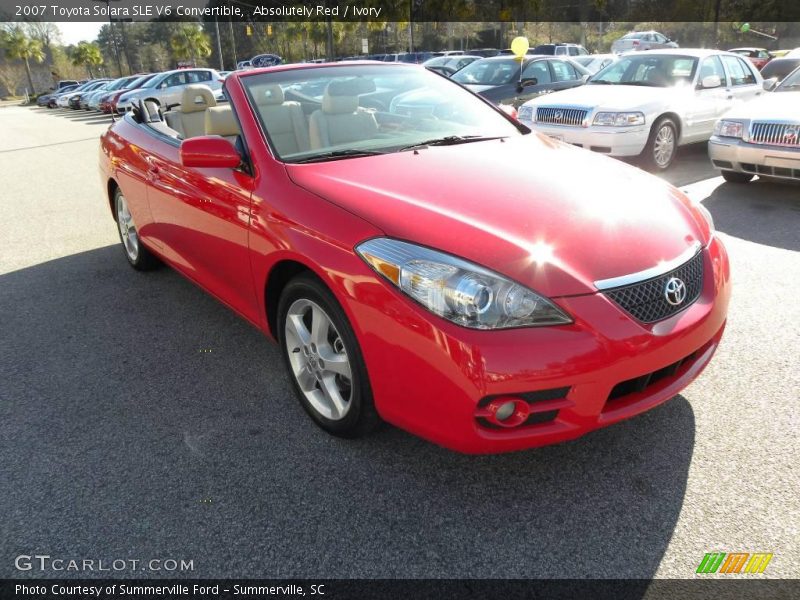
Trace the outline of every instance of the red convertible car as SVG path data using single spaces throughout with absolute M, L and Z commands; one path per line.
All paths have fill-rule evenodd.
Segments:
M 728 258 L 707 211 L 670 185 L 631 166 L 540 136 L 452 81 L 415 65 L 350 63 L 281 66 L 233 73 L 225 80 L 225 103 L 202 85 L 188 86 L 179 107 L 167 110 L 144 100 L 101 137 L 100 173 L 128 262 L 139 271 L 166 262 L 277 341 L 301 405 L 318 425 L 334 435 L 354 438 L 384 420 L 446 447 L 471 454 L 510 451 L 567 440 L 646 411 L 676 395 L 708 365 L 725 328 L 730 286 Z M 436 102 L 401 110 L 391 101 L 399 95 L 422 87 Z

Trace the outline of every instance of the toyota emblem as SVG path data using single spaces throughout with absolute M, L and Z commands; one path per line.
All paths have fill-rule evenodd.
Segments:
M 665 286 L 664 293 L 665 298 L 668 303 L 673 306 L 679 306 L 686 300 L 687 290 L 685 283 L 680 278 L 672 277 L 667 282 Z

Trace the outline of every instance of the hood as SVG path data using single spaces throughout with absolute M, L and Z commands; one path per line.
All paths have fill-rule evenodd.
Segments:
M 530 105 L 543 105 L 554 106 L 575 105 L 612 111 L 639 110 L 651 104 L 662 104 L 670 102 L 678 96 L 683 95 L 683 88 L 673 88 L 621 85 L 602 85 L 589 83 L 582 86 L 560 91 L 552 95 L 545 95 L 530 101 Z
M 798 117 L 797 107 L 800 106 L 800 91 L 790 91 L 786 92 L 773 92 L 767 93 L 758 98 L 745 103 L 739 103 L 724 115 L 724 118 L 732 118 L 758 120 L 762 119 L 796 121 Z
M 478 263 L 552 297 L 596 292 L 594 281 L 634 273 L 675 258 L 706 235 L 689 208 L 689 201 L 664 181 L 618 161 L 545 138 L 535 133 L 503 140 L 495 140 L 321 163 L 285 165 L 290 178 L 298 185 L 371 222 L 389 236 L 429 246 Z

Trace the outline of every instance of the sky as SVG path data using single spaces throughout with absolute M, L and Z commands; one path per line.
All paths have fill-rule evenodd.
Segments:
M 56 23 L 61 31 L 62 42 L 66 45 L 75 44 L 81 41 L 93 41 L 96 37 L 101 27 L 108 22 L 75 22 L 63 23 Z

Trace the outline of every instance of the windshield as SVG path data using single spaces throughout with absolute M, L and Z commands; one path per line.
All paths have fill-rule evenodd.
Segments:
M 669 87 L 689 84 L 693 81 L 698 61 L 695 57 L 672 55 L 639 55 L 625 56 L 600 71 L 590 80 L 588 84 L 603 84 L 632 85 L 658 87 Z
M 168 76 L 167 74 L 162 74 L 159 76 L 155 76 L 144 84 L 139 87 L 143 88 L 150 88 L 154 87 Z
M 761 74 L 764 79 L 769 79 L 775 77 L 779 79 L 779 80 L 784 78 L 800 65 L 800 59 L 777 59 L 771 61 L 762 69 Z
M 519 74 L 520 66 L 520 61 L 512 57 L 506 59 L 478 60 L 465 67 L 453 76 L 453 80 L 463 84 L 496 85 L 503 85 L 515 81 Z
M 306 162 L 369 154 L 396 152 L 420 144 L 438 145 L 473 142 L 488 137 L 504 137 L 521 135 L 520 130 L 503 115 L 463 88 L 425 69 L 411 66 L 360 66 L 311 68 L 260 74 L 240 77 L 250 101 L 278 158 L 287 162 Z
M 775 90 L 775 92 L 796 91 L 800 90 L 800 68 L 799 68 L 786 77 L 783 81 Z
M 126 89 L 134 89 L 143 85 L 145 82 L 154 77 L 151 73 L 137 78 L 125 86 Z

